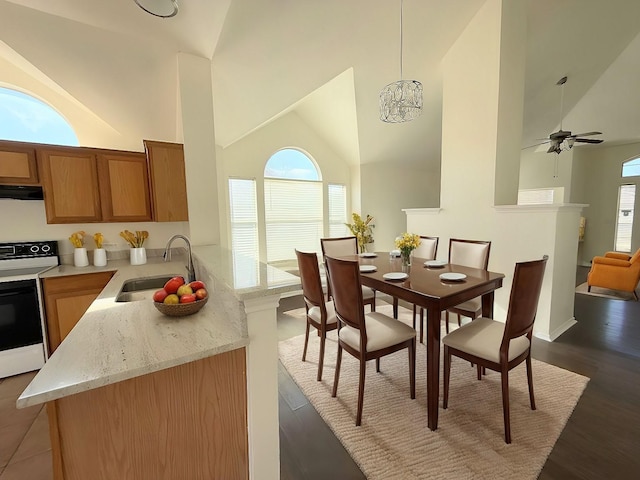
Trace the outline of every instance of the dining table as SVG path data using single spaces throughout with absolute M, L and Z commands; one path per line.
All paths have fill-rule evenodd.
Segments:
M 483 317 L 493 318 L 494 291 L 502 286 L 504 274 L 444 262 L 430 261 L 420 258 L 412 258 L 410 266 L 403 266 L 401 258 L 392 255 L 388 252 L 370 252 L 340 258 L 345 259 L 357 260 L 361 266 L 361 284 L 394 297 L 394 315 L 397 319 L 397 311 L 398 299 L 423 308 L 427 314 L 426 338 L 427 400 L 428 427 L 432 430 L 436 430 L 438 425 L 439 382 L 441 327 L 441 314 L 449 308 L 477 297 L 481 297 Z

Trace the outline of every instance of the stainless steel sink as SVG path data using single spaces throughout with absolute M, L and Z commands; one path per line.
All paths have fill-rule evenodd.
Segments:
M 127 302 L 143 300 L 151 298 L 153 292 L 162 288 L 167 281 L 175 276 L 180 274 L 170 274 L 172 275 L 167 275 L 152 277 L 146 277 L 131 279 L 123 283 L 121 290 L 118 293 L 115 300 L 117 302 Z

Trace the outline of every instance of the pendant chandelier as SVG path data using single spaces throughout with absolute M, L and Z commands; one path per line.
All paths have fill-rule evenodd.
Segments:
M 421 83 L 415 80 L 402 80 L 403 31 L 403 0 L 401 0 L 400 17 L 400 80 L 385 86 L 380 93 L 379 99 L 380 109 L 380 118 L 383 122 L 392 123 L 397 123 L 410 121 L 416 119 L 422 113 L 423 101 L 423 88 Z

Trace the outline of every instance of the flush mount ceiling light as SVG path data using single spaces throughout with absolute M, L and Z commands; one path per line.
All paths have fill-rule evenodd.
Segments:
M 423 88 L 421 83 L 415 80 L 402 80 L 403 31 L 403 0 L 401 0 L 400 17 L 400 80 L 385 86 L 380 93 L 379 99 L 380 107 L 380 118 L 383 122 L 392 123 L 397 123 L 410 121 L 416 119 L 422 113 L 423 101 Z
M 178 12 L 177 0 L 133 0 L 143 10 L 152 15 L 163 18 L 167 18 L 175 16 Z

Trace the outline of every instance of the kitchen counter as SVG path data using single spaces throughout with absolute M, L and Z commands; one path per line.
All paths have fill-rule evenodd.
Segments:
M 173 262 L 164 262 L 161 257 L 150 257 L 145 265 L 131 266 L 128 260 L 113 260 L 105 267 L 78 267 L 63 265 L 44 272 L 40 278 L 106 271 L 117 271 L 114 276 L 80 320 L 18 399 L 17 406 L 21 408 L 50 401 L 244 347 L 250 343 L 244 302 L 300 290 L 299 278 L 251 259 L 235 257 L 230 251 L 218 246 L 193 247 L 193 255 L 197 278 L 204 281 L 209 291 L 209 301 L 200 312 L 186 317 L 166 317 L 154 308 L 151 299 L 131 302 L 115 302 L 115 298 L 125 281 L 133 278 L 166 275 L 186 275 L 185 258 L 174 256 Z

